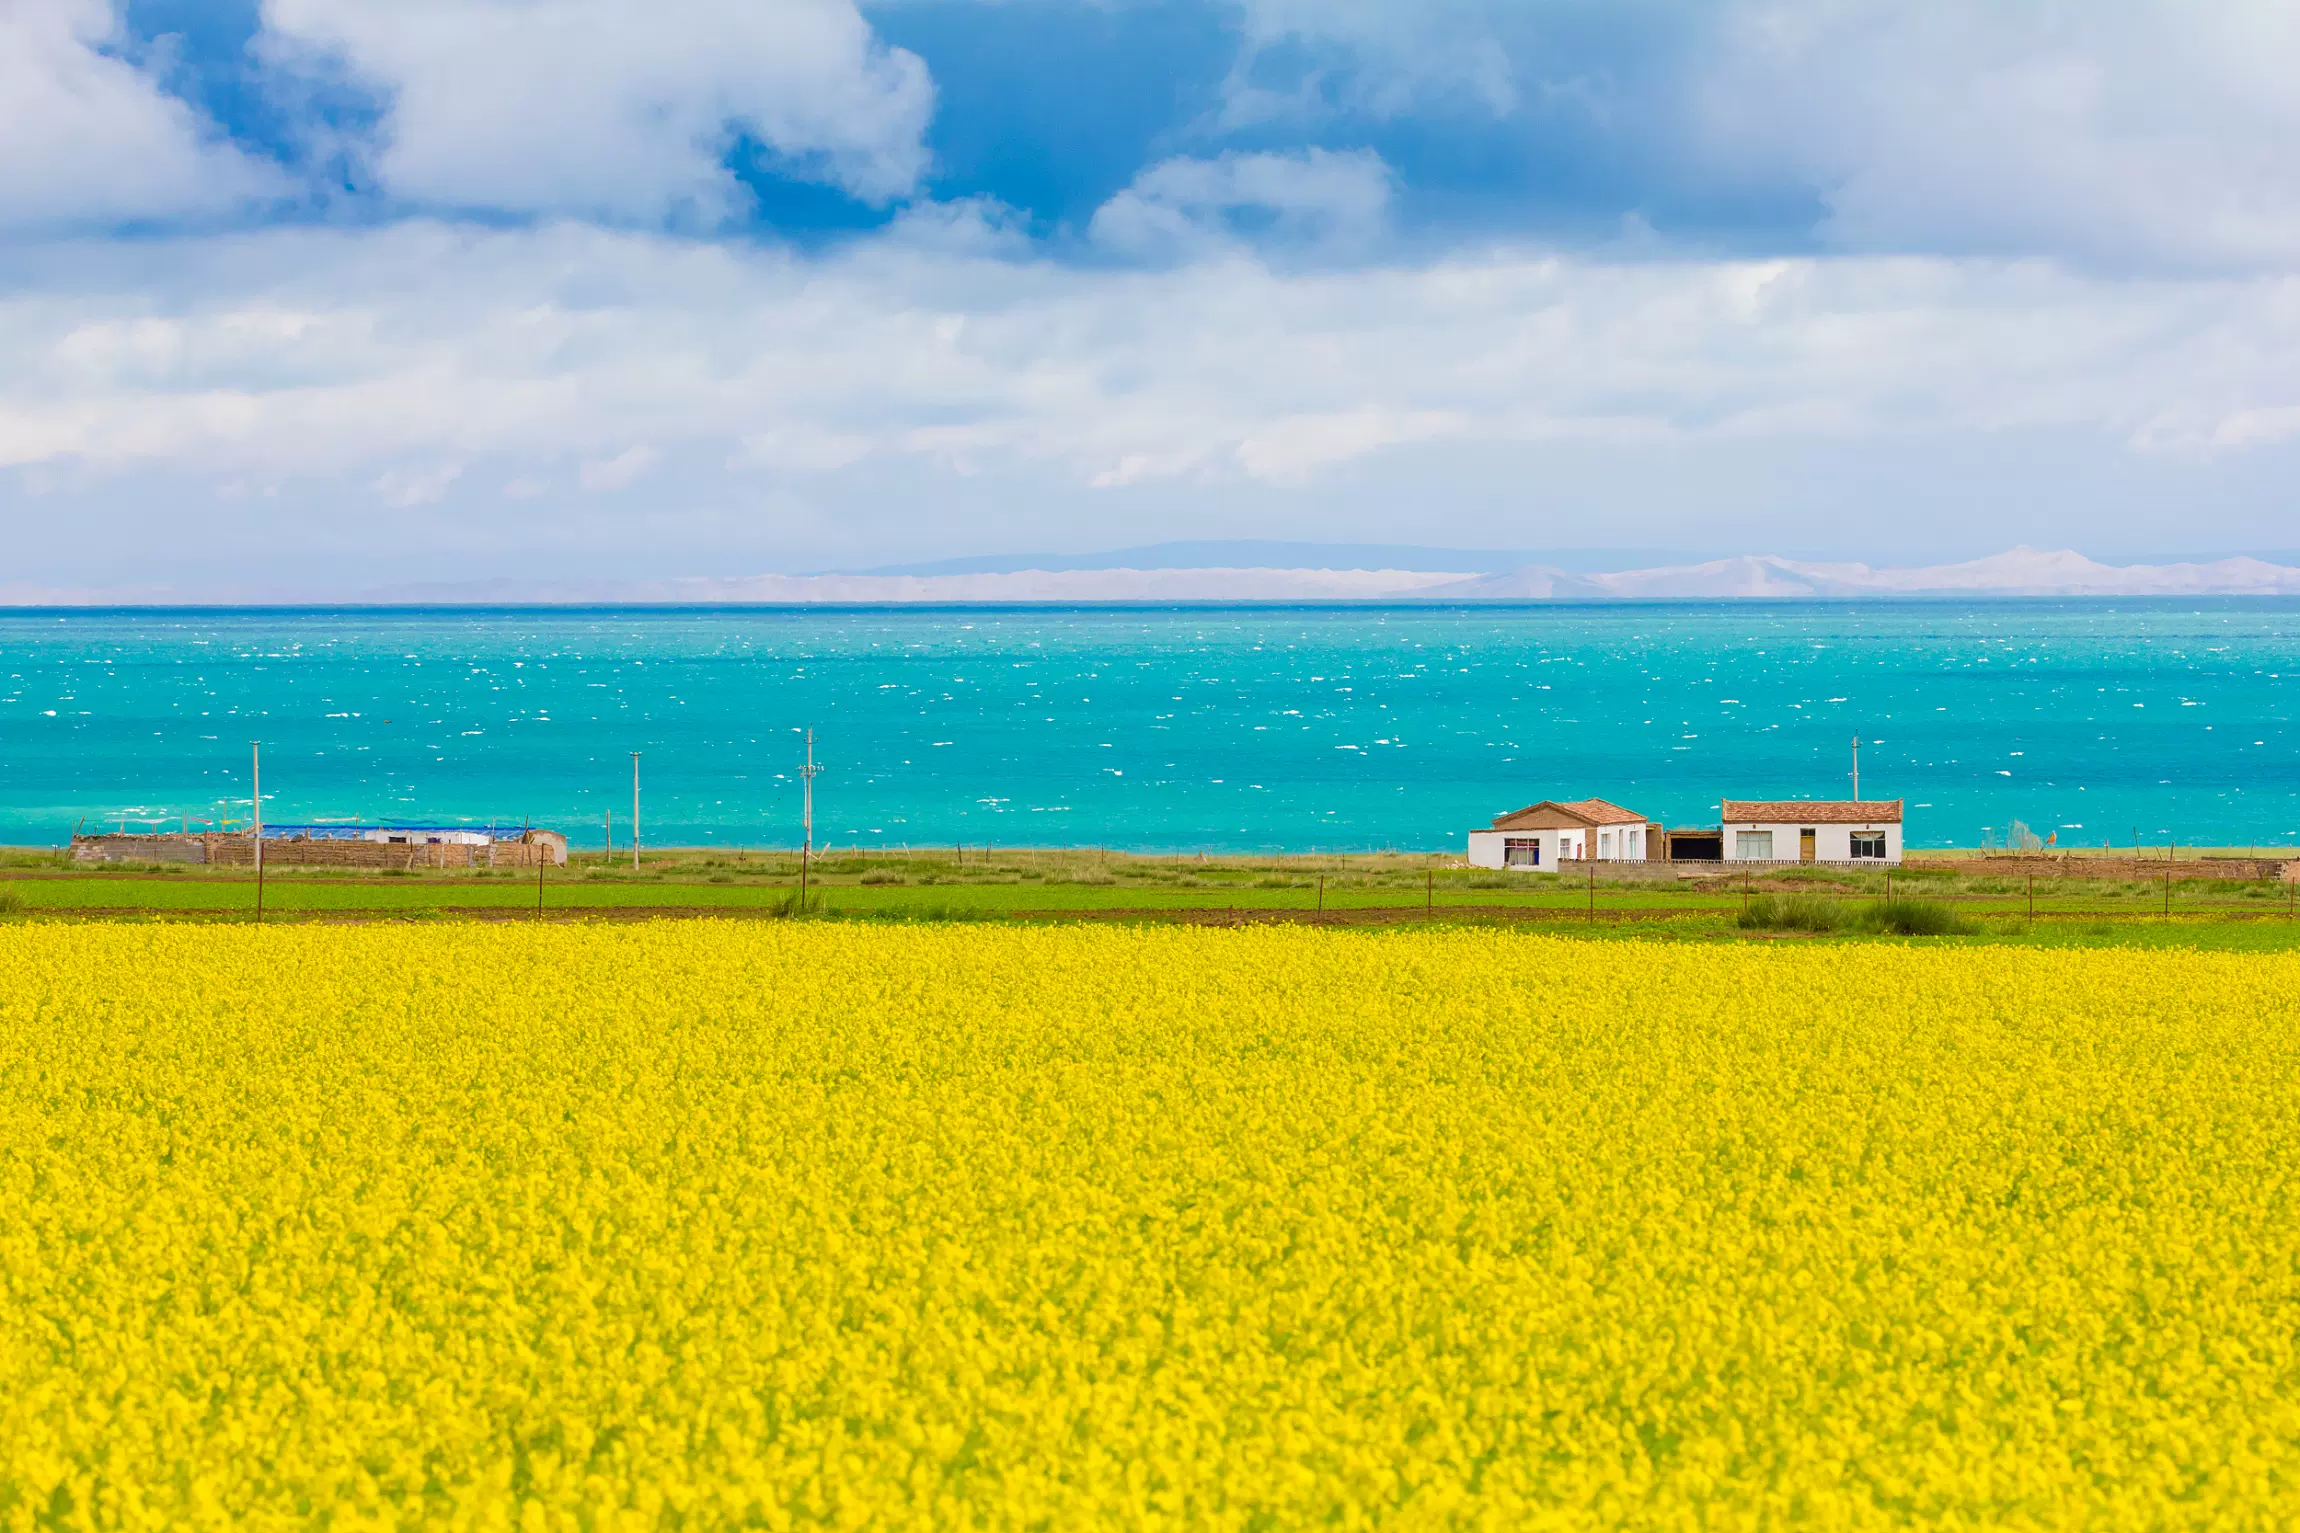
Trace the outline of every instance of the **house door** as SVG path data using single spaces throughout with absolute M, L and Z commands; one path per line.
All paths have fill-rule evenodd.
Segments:
M 1817 831 L 1812 828 L 1804 828 L 1799 831 L 1799 851 L 1800 861 L 1809 862 L 1816 860 L 1817 850 Z

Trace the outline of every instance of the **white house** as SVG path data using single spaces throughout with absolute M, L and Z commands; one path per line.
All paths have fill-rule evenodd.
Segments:
M 1869 862 L 1897 866 L 1903 858 L 1903 800 L 1887 801 L 1722 801 L 1722 852 L 1724 860 L 1751 862 Z
M 1650 843 L 1657 850 L 1660 825 L 1600 798 L 1571 802 L 1543 801 L 1495 819 L 1488 829 L 1469 832 L 1469 862 L 1472 867 L 1521 871 L 1551 871 L 1567 860 L 1646 861 Z

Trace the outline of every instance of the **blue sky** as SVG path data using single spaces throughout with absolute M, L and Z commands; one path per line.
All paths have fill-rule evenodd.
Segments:
M 1712 32 L 1699 7 L 1593 3 L 1433 8 L 1466 26 L 1461 38 L 1421 57 L 1420 27 L 1302 26 L 1225 3 L 1080 3 L 1076 0 L 899 0 L 864 11 L 879 42 L 923 61 L 934 96 L 922 175 L 899 196 L 859 194 L 821 166 L 735 124 L 717 159 L 751 193 L 720 232 L 812 241 L 884 227 L 909 203 L 986 199 L 1013 213 L 1034 236 L 1062 250 L 1147 166 L 1177 155 L 1320 150 L 1377 155 L 1394 175 L 1397 224 L 1426 241 L 1524 235 L 1580 242 L 1618 237 L 1624 217 L 1658 222 L 1723 249 L 1809 251 L 1823 204 L 1796 176 L 1688 173 L 1676 146 L 1689 58 Z M 270 56 L 259 6 L 206 0 L 143 0 L 123 6 L 108 52 L 140 64 L 162 89 L 194 107 L 211 130 L 298 175 L 302 217 L 345 212 L 346 191 L 372 215 L 391 206 L 387 188 L 336 153 L 339 134 L 369 142 L 390 132 L 391 88 L 331 61 Z
M 2300 169 L 2293 168 L 2300 19 L 2287 4 L 1644 0 L 893 0 L 580 0 L 544 9 L 506 0 L 26 0 L 0 26 L 0 491 L 19 588 L 336 589 L 440 573 L 720 575 L 1225 536 L 1502 547 L 1641 547 L 1896 560 L 1973 556 L 2026 540 L 2114 558 L 2294 549 L 2287 489 L 2300 459 Z

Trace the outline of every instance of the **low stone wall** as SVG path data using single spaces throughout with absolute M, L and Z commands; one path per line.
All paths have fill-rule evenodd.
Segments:
M 1909 857 L 1899 867 L 1912 871 L 1949 871 L 1973 877 L 2060 879 L 2077 878 L 2157 881 L 2168 875 L 2176 880 L 2300 882 L 2300 859 L 2262 858 L 2185 859 L 2172 861 L 2122 858 L 2012 856 L 2004 857 L 1931 858 Z M 1847 873 L 1896 872 L 1896 866 L 1872 859 L 1844 861 L 1758 860 L 1698 861 L 1628 861 L 1564 859 L 1547 870 L 1568 881 L 1585 881 L 1593 868 L 1598 883 L 1663 883 L 1687 879 L 1763 877 L 1800 869 Z
M 500 841 L 486 847 L 457 843 L 395 843 L 345 839 L 265 838 L 262 856 L 267 867 L 330 867 L 372 869 L 534 868 L 540 858 L 556 866 L 565 863 L 564 842 L 546 832 L 533 842 Z M 243 834 L 153 835 L 74 836 L 69 854 L 74 861 L 104 863 L 166 862 L 246 867 L 254 865 L 253 838 Z
M 1906 865 L 1913 870 L 1948 871 L 1978 877 L 2085 878 L 2119 880 L 2187 880 L 2300 882 L 2300 860 L 2282 857 L 2167 859 L 2030 855 L 1947 858 L 1908 857 Z
M 209 860 L 205 844 L 209 837 L 181 834 L 107 834 L 94 836 L 74 835 L 70 847 L 70 857 L 73 861 L 107 863 L 153 862 L 203 864 Z
M 1651 860 L 1562 859 L 1553 870 L 1570 879 L 1586 879 L 1593 868 L 1598 882 L 1668 882 L 1693 879 L 1768 875 L 1798 869 L 1823 869 L 1835 872 L 1886 872 L 1894 866 L 1880 859 L 1836 860 Z
M 360 840 L 265 838 L 262 856 L 267 867 L 331 867 L 381 869 L 458 869 L 473 866 L 472 852 L 482 853 L 478 865 L 485 866 L 486 849 L 457 844 L 387 843 Z M 211 849 L 210 862 L 227 866 L 253 866 L 254 856 L 252 841 L 246 837 L 219 838 Z

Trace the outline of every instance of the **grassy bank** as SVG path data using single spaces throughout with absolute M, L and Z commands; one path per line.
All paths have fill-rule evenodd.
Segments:
M 2300 906 L 2292 886 L 2263 880 L 2034 878 L 1966 872 L 1946 860 L 1882 873 L 1811 867 L 1658 882 L 1589 882 L 1553 874 L 1503 874 L 1465 868 L 1452 856 L 1151 857 L 1086 850 L 943 851 L 820 857 L 808 872 L 808 915 L 871 920 L 1011 919 L 1282 920 L 1336 924 L 1531 923 L 1561 929 L 1773 940 L 1941 935 L 1943 940 L 2300 947 Z M 796 913 L 800 865 L 790 854 L 678 849 L 643 854 L 640 867 L 591 852 L 537 879 L 532 872 L 275 868 L 260 892 L 266 920 L 501 918 L 601 919 L 714 914 L 771 917 Z M 167 865 L 107 868 L 63 862 L 48 852 L 0 853 L 0 914 L 20 918 L 250 920 L 257 909 L 258 883 L 250 870 Z M 1887 918 L 1887 901 L 1937 908 L 1947 919 Z M 1775 905 L 1801 912 L 1786 921 L 1761 915 Z

